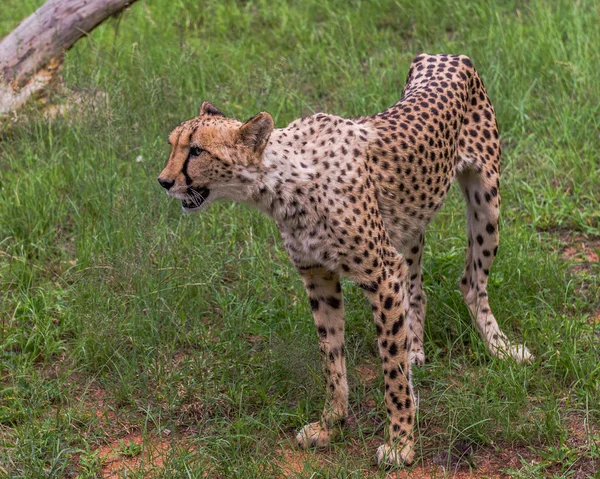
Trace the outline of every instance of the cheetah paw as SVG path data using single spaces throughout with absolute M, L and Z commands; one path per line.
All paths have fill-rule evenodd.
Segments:
M 425 362 L 425 358 L 424 351 L 421 349 L 415 349 L 410 351 L 409 358 L 411 364 L 414 364 L 418 366 L 422 366 Z
M 323 448 L 329 446 L 332 438 L 331 430 L 321 426 L 319 422 L 311 423 L 303 427 L 297 435 L 296 439 L 300 447 L 307 450 L 310 447 Z
M 510 346 L 510 355 L 517 363 L 526 364 L 531 364 L 535 361 L 535 357 L 529 352 L 528 348 L 523 345 L 518 345 L 516 346 Z
M 383 466 L 392 466 L 411 465 L 414 459 L 414 445 L 411 443 L 399 444 L 399 449 L 387 444 L 381 445 L 377 450 L 376 456 L 378 465 Z

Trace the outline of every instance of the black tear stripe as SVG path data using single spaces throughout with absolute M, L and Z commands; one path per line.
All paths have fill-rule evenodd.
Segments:
M 182 167 L 181 171 L 184 176 L 186 184 L 188 186 L 192 184 L 192 180 L 190 176 L 189 175 L 187 170 L 191 155 L 188 155 Z

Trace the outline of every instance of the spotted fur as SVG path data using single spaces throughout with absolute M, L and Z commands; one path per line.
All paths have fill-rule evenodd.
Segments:
M 374 116 L 345 119 L 334 115 L 318 114 L 292 122 L 287 128 L 275 129 L 270 114 L 262 112 L 243 124 L 226 117 L 209 102 L 203 103 L 199 116 L 178 126 L 170 135 L 171 156 L 159 179 L 170 195 L 181 199 L 185 210 L 200 210 L 214 200 L 223 198 L 247 202 L 263 210 L 277 222 L 287 251 L 304 282 L 314 316 L 329 395 L 320 421 L 306 426 L 296 436 L 300 446 L 326 446 L 347 414 L 348 391 L 344 349 L 344 320 L 341 275 L 354 280 L 365 292 L 373 311 L 385 383 L 385 403 L 389 420 L 389 439 L 377 452 L 378 461 L 395 464 L 413 462 L 415 407 L 411 382 L 411 363 L 424 364 L 423 329 L 426 302 L 421 267 L 425 228 L 444 200 L 454 178 L 458 178 L 467 203 L 468 233 L 467 263 L 460 287 L 479 332 L 492 355 L 528 362 L 533 358 L 525 347 L 511 345 L 498 326 L 488 304 L 487 283 L 490 269 L 498 248 L 499 178 L 500 147 L 494 111 L 480 78 L 468 57 L 453 55 L 420 55 L 412 62 L 401 101 Z

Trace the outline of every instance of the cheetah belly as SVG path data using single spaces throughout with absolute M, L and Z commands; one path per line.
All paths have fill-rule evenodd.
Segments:
M 335 247 L 333 243 L 322 227 L 316 227 L 313 229 L 310 228 L 299 230 L 281 228 L 281 232 L 285 247 L 294 264 L 301 266 L 307 266 L 317 264 L 323 265 L 332 270 L 337 270 L 340 258 L 339 249 Z
M 433 212 L 426 212 L 426 214 L 411 214 L 417 206 L 416 204 L 414 209 L 400 207 L 396 199 L 381 198 L 379 201 L 379 208 L 383 221 L 386 230 L 392 243 L 397 246 L 411 244 L 416 236 L 423 232 L 433 216 Z

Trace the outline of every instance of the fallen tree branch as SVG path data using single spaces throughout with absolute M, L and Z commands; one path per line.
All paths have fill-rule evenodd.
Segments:
M 45 89 L 55 78 L 62 64 L 64 53 L 74 45 L 82 36 L 86 35 L 107 18 L 121 11 L 137 0 L 48 0 L 45 4 L 19 24 L 13 31 L 0 41 L 0 115 L 17 110 L 32 96 Z

